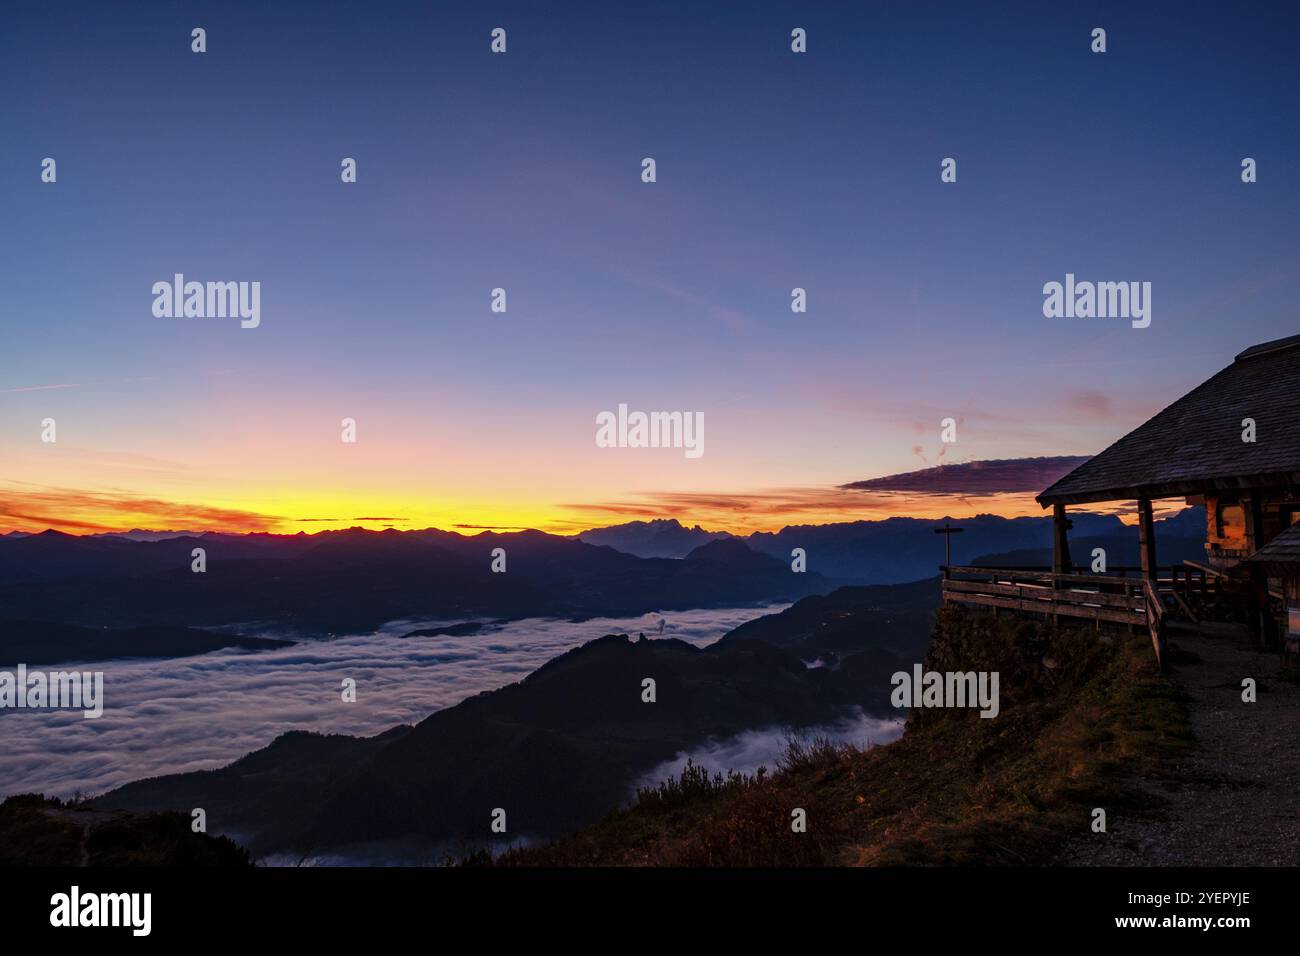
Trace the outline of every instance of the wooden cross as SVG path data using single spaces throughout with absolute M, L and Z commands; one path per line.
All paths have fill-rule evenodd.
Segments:
M 945 520 L 945 525 L 941 528 L 934 529 L 934 534 L 941 534 L 945 536 L 946 556 L 945 567 L 951 566 L 951 534 L 962 533 L 963 529 L 959 527 L 953 527 Z

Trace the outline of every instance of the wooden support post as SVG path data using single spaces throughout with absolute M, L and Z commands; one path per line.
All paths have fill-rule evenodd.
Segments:
M 1072 522 L 1067 518 L 1064 503 L 1054 503 L 1053 510 L 1054 543 L 1053 554 L 1053 572 L 1057 574 L 1065 574 L 1072 573 L 1072 564 L 1068 544 L 1068 531 L 1072 526 Z
M 1263 547 L 1263 519 L 1262 498 L 1259 494 L 1242 499 L 1241 504 L 1243 508 L 1245 523 L 1246 550 L 1251 554 Z
M 1269 600 L 1267 578 L 1264 571 L 1258 564 L 1249 563 L 1249 627 L 1252 643 L 1262 649 L 1267 649 L 1269 634 L 1268 622 L 1269 612 Z
M 1153 582 L 1157 581 L 1157 566 L 1156 549 L 1153 522 L 1153 511 L 1151 499 L 1141 497 L 1138 501 L 1139 521 L 1139 541 L 1141 568 L 1142 576 Z
M 1271 612 L 1270 597 L 1266 572 L 1257 564 L 1252 563 L 1249 568 L 1249 626 L 1252 642 L 1262 649 L 1272 649 L 1275 643 L 1276 627 Z M 1256 494 L 1240 499 L 1245 517 L 1246 551 L 1255 552 L 1264 545 L 1263 524 L 1263 496 Z

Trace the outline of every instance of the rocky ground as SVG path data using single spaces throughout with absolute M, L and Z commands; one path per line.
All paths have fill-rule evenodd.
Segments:
M 1243 629 L 1230 625 L 1206 625 L 1196 628 L 1184 625 L 1170 634 L 1173 661 L 1172 676 L 1189 695 L 1190 720 L 1198 745 L 1169 779 L 1140 781 L 1140 785 L 1164 806 L 1151 816 L 1111 815 L 1106 833 L 1077 838 L 1066 849 L 1062 862 L 1074 865 L 1130 866 L 1145 865 L 1263 865 L 1294 866 L 1300 863 L 1300 684 L 1282 678 L 1279 655 L 1250 648 Z M 1242 681 L 1249 676 L 1257 682 L 1256 703 L 1242 702 Z

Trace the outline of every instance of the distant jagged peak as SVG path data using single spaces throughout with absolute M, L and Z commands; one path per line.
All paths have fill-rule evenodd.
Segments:
M 698 524 L 686 527 L 676 518 L 656 518 L 647 520 L 637 520 L 581 532 L 576 536 L 578 540 L 591 544 L 606 546 L 641 557 L 656 557 L 683 558 L 694 548 L 703 543 L 733 537 L 729 532 L 706 530 Z

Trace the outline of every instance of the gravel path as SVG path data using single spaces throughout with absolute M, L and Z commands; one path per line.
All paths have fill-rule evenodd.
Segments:
M 77 866 L 84 867 L 89 866 L 89 858 L 88 842 L 93 826 L 108 821 L 121 814 L 116 811 L 105 811 L 86 808 L 51 808 L 43 811 L 46 817 L 57 820 L 74 824 L 80 828 L 80 837 Z
M 1071 865 L 1265 865 L 1294 866 L 1300 863 L 1300 686 L 1279 679 L 1280 659 L 1276 653 L 1262 653 L 1249 648 L 1243 629 L 1225 625 L 1207 625 L 1199 632 L 1185 626 L 1170 632 L 1170 643 L 1201 658 L 1178 663 L 1173 676 L 1190 696 L 1190 721 L 1198 744 L 1173 781 L 1143 781 L 1143 787 L 1168 801 L 1160 819 L 1143 819 L 1114 813 L 1108 821 L 1108 833 L 1077 838 L 1067 847 L 1061 862 Z M 1255 678 L 1258 698 L 1252 705 L 1242 702 L 1242 678 Z

